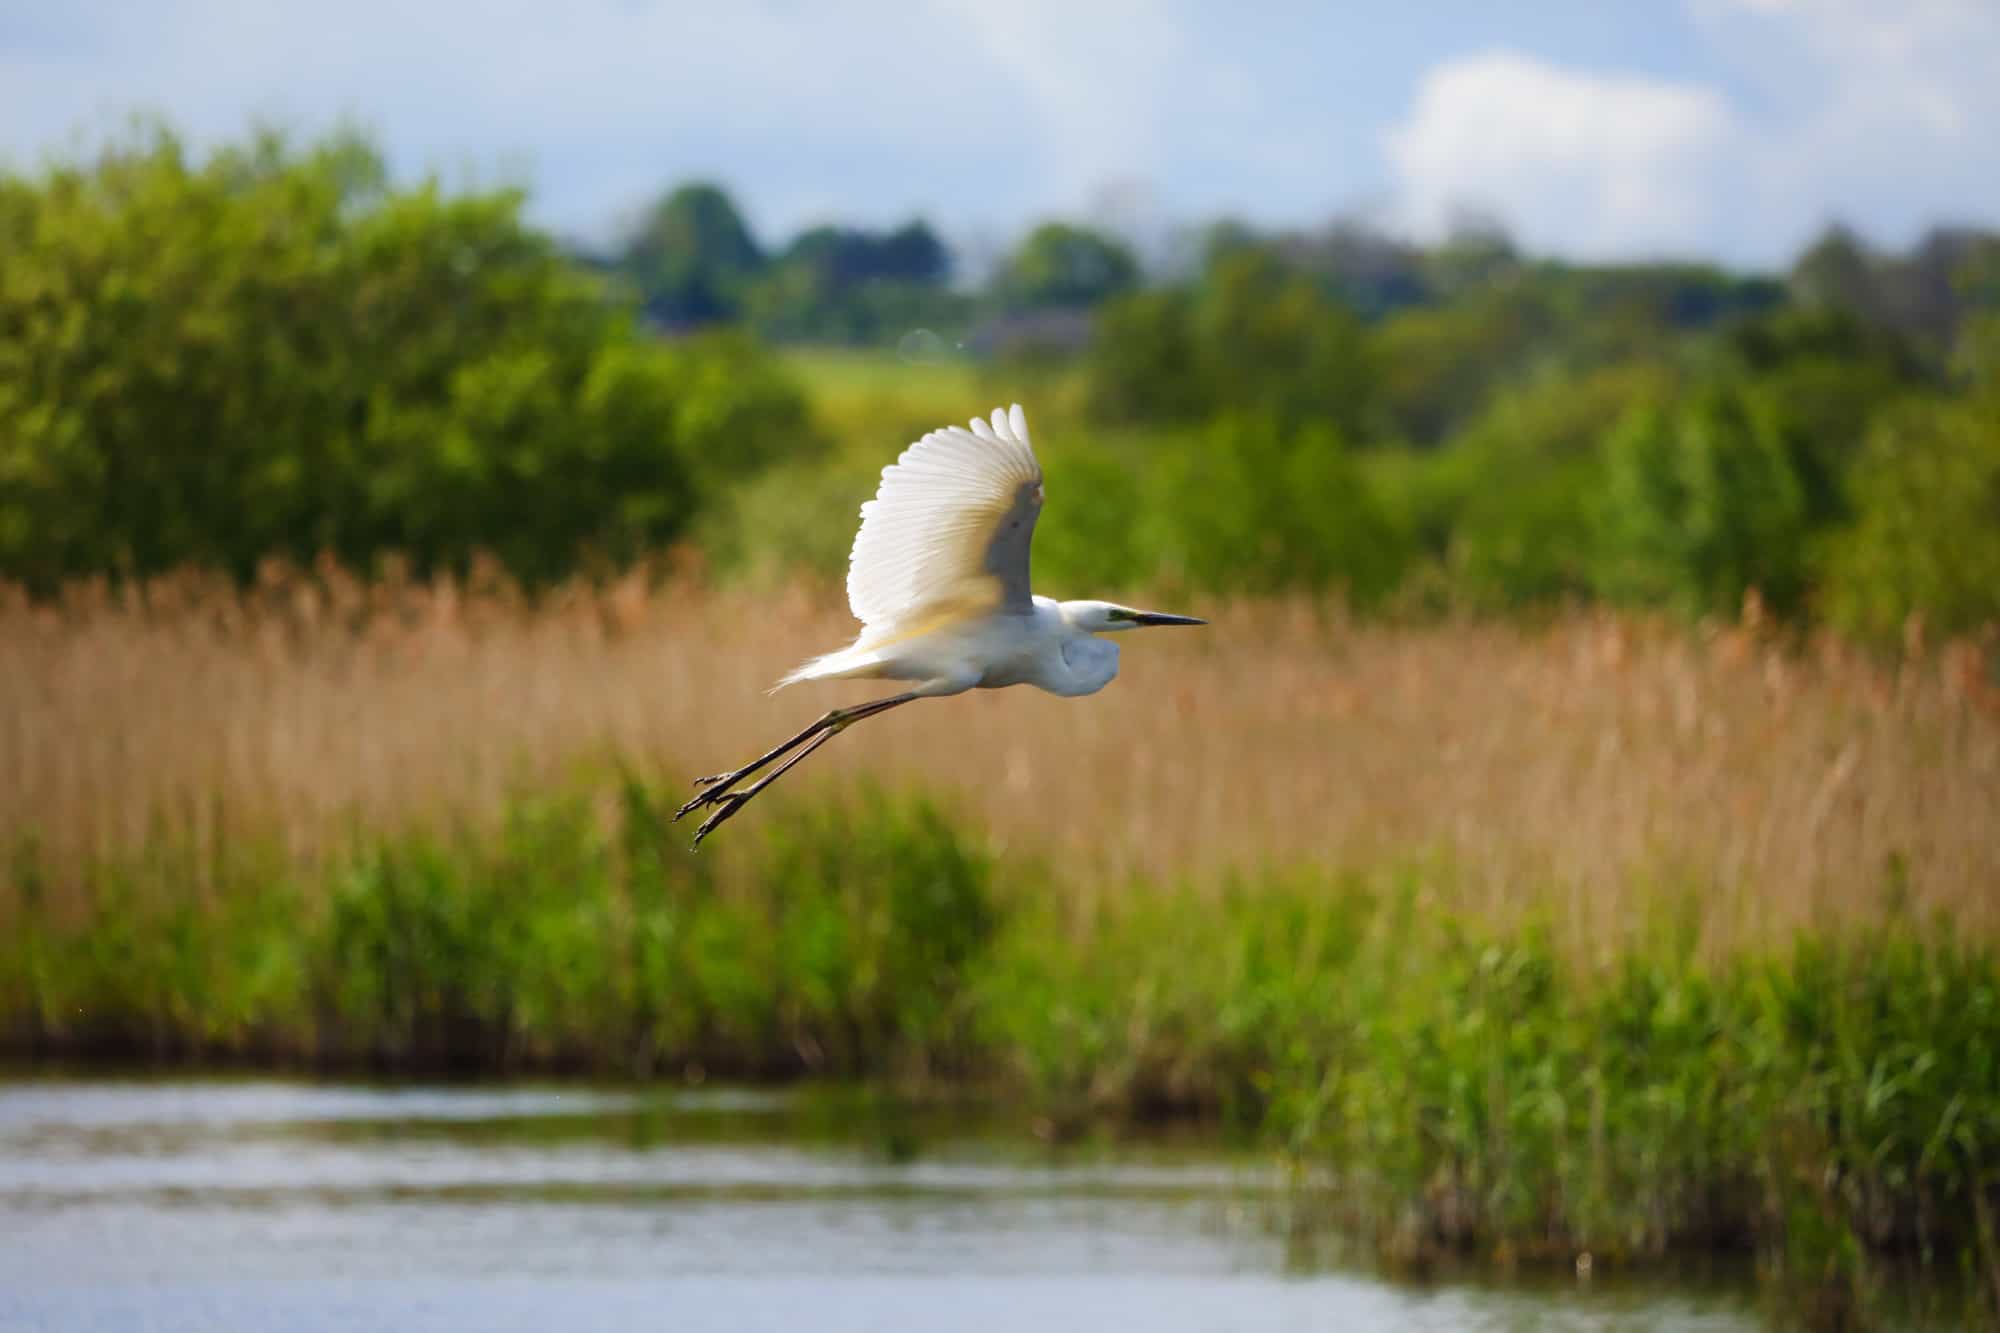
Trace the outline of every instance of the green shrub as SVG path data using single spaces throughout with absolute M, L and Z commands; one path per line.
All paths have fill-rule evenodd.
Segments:
M 1087 403 L 1102 420 L 1150 424 L 1193 423 L 1229 413 L 1270 417 L 1284 429 L 1329 426 L 1350 439 L 1366 439 L 1375 429 L 1376 369 L 1367 332 L 1353 315 L 1268 251 L 1254 248 L 1220 254 L 1192 290 L 1138 293 L 1104 304 L 1084 369 Z
M 1396 586 L 1405 558 L 1397 533 L 1338 435 L 1324 426 L 1285 430 L 1274 417 L 1227 418 L 1153 457 L 1138 484 L 1145 499 L 1136 537 L 1155 575 L 1190 589 L 1211 592 L 1271 593 L 1290 588 L 1342 591 L 1357 607 L 1373 606 Z
M 47 588 L 65 578 L 103 572 L 149 574 L 189 564 L 248 573 L 268 555 L 304 563 L 326 550 L 358 569 L 395 550 L 422 567 L 463 566 L 473 552 L 490 548 L 524 579 L 557 578 L 586 558 L 625 560 L 681 534 L 715 478 L 768 462 L 806 440 L 801 399 L 748 344 L 697 342 L 666 348 L 646 344 L 609 294 L 520 221 L 521 195 L 511 190 L 448 196 L 434 183 L 395 190 L 371 148 L 340 136 L 300 150 L 271 135 L 195 160 L 169 135 L 154 132 L 36 176 L 0 178 L 0 576 Z
M 1827 543 L 1825 609 L 1833 622 L 1862 636 L 1892 640 L 1910 615 L 1921 613 L 1936 632 L 1966 632 L 2000 620 L 2000 414 L 1985 404 L 1954 405 L 1912 402 L 1882 420 L 1871 433 L 1852 485 L 1858 511 L 1854 526 Z
M 766 834 L 718 857 L 686 855 L 667 799 L 629 778 L 616 793 L 518 800 L 500 827 L 365 836 L 306 894 L 255 848 L 198 859 L 162 849 L 92 876 L 85 911 L 54 912 L 31 853 L 13 857 L 10 930 L 0 940 L 0 1029 L 17 1049 L 177 1058 L 232 1053 L 396 1066 L 922 1075 L 973 1078 L 1064 1133 L 1096 1116 L 1211 1115 L 1333 1185 L 1295 1197 L 1302 1214 L 1356 1229 L 1397 1261 L 1465 1254 L 1564 1261 L 1585 1250 L 1610 1264 L 1685 1253 L 1756 1250 L 1800 1310 L 1866 1312 L 1889 1260 L 1986 1284 L 1998 1276 L 1979 1218 L 1993 1209 L 2000 1126 L 2000 954 L 1891 907 L 1863 930 L 1811 929 L 1768 950 L 1704 961 L 1696 946 L 1701 902 L 1661 897 L 1658 919 L 1591 964 L 1557 948 L 1534 919 L 1502 926 L 1439 909 L 1448 862 L 1419 863 L 1367 876 L 1271 871 L 1176 887 L 1138 882 L 1083 896 L 1038 865 L 1015 861 L 1004 892 L 991 858 L 929 802 L 868 793 L 834 804 L 792 802 L 767 812 Z
M 1804 492 L 1788 451 L 1746 390 L 1713 385 L 1671 409 L 1636 408 L 1605 443 L 1606 488 L 1599 510 L 1597 586 L 1618 600 L 1671 603 L 1690 611 L 1735 614 L 1752 588 L 1779 612 L 1797 610 L 1805 591 L 1807 518 Z

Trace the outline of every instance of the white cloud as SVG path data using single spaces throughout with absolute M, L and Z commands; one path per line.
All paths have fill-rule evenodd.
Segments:
M 1645 77 L 1568 70 L 1503 50 L 1448 61 L 1424 76 L 1409 116 L 1384 137 L 1403 220 L 1422 234 L 1436 235 L 1462 210 L 1498 214 L 1528 245 L 1585 257 L 1688 248 L 1709 229 L 1717 204 L 1709 184 L 1736 131 L 1726 99 L 1712 89 Z
M 1713 47 L 1727 57 L 1752 93 L 1751 141 L 1744 156 L 1764 188 L 1765 226 L 1782 243 L 1794 243 L 1832 218 L 1862 224 L 1883 243 L 1905 245 L 1924 227 L 1938 221 L 1994 219 L 2000 207 L 2000 26 L 2000 5 L 1990 0 L 1784 0 L 1690 0 L 1692 14 Z
M 1711 59 L 1701 78 L 1675 79 L 1567 68 L 1505 51 L 1459 57 L 1435 66 L 1421 78 L 1412 106 L 1383 137 L 1400 218 L 1422 231 L 1437 232 L 1456 209 L 1472 207 L 1495 213 L 1533 248 L 1586 257 L 1705 254 L 1747 264 L 1782 264 L 1829 221 L 1856 224 L 1881 244 L 1903 247 L 1934 223 L 2000 219 L 2000 5 L 1987 0 L 1686 0 Z

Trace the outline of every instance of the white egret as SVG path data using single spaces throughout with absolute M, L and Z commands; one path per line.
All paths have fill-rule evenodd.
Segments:
M 869 678 L 910 682 L 902 693 L 828 712 L 803 730 L 738 770 L 696 780 L 702 790 L 674 816 L 714 807 L 695 834 L 695 845 L 812 751 L 852 725 L 915 700 L 1027 683 L 1059 696 L 1087 696 L 1105 687 L 1118 672 L 1119 648 L 1096 635 L 1149 626 L 1206 624 L 1198 618 L 1140 610 L 1104 601 L 1056 601 L 1030 592 L 1030 542 L 1044 499 L 1042 472 L 1033 452 L 1023 411 L 1018 404 L 979 421 L 927 433 L 884 470 L 876 497 L 863 505 L 847 578 L 848 602 L 863 628 L 852 646 L 808 661 L 778 682 L 778 688 L 802 681 Z M 774 762 L 777 766 L 746 789 L 736 786 Z

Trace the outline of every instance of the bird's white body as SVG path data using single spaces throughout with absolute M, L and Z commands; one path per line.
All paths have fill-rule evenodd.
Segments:
M 783 684 L 822 679 L 877 678 L 911 682 L 917 693 L 927 696 L 951 695 L 971 689 L 1031 685 L 1058 696 L 1073 697 L 1095 694 L 1118 675 L 1119 647 L 1088 628 L 1100 603 L 1062 603 L 1037 595 L 1026 613 L 1003 611 L 944 617 L 938 624 L 872 638 L 866 632 L 852 647 L 810 661 L 785 678 Z
M 1097 693 L 1119 674 L 1119 648 L 1099 635 L 1150 625 L 1199 625 L 1200 620 L 1095 601 L 1058 602 L 1029 591 L 1030 543 L 1044 499 L 1043 481 L 1020 406 L 931 433 L 912 444 L 884 473 L 876 496 L 863 506 L 847 579 L 849 603 L 863 627 L 852 646 L 807 661 L 778 684 L 829 679 L 886 679 L 907 684 L 897 695 L 831 711 L 793 737 L 740 769 L 699 780 L 700 793 L 679 809 L 676 819 L 700 807 L 715 807 L 695 835 L 700 840 L 801 759 L 854 723 L 919 699 L 1024 684 L 1069 698 Z M 773 770 L 742 791 L 732 789 L 759 770 L 775 763 Z

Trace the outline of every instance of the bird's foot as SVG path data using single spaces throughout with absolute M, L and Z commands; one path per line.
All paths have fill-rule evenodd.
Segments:
M 673 817 L 673 822 L 677 822 L 698 808 L 715 803 L 726 793 L 726 787 L 720 787 L 715 784 L 728 782 L 737 775 L 724 774 L 715 777 L 699 779 L 696 785 L 703 789 L 678 809 Z
M 743 807 L 755 794 L 755 790 L 743 792 L 728 792 L 714 793 L 713 804 L 717 807 L 697 829 L 690 850 L 697 850 L 704 838 Z M 703 800 L 710 795 L 705 792 Z

